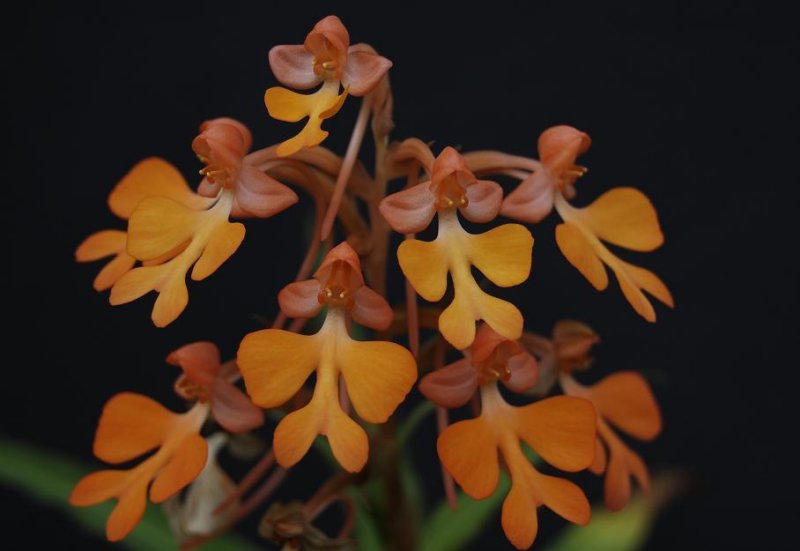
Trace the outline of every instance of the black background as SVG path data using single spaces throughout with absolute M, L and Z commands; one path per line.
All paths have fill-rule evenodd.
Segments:
M 23 3 L 17 16 L 4 16 L 4 179 L 5 321 L 9 327 L 2 389 L 3 433 L 90 461 L 92 434 L 103 403 L 118 390 L 143 392 L 179 408 L 169 389 L 176 371 L 162 362 L 167 353 L 185 343 L 210 338 L 231 356 L 243 334 L 260 327 L 252 315 L 274 316 L 277 291 L 292 278 L 299 262 L 307 202 L 272 219 L 249 221 L 244 246 L 212 278 L 190 285 L 190 306 L 178 321 L 162 331 L 149 324 L 152 296 L 115 309 L 90 284 L 100 265 L 75 265 L 73 250 L 88 233 L 118 224 L 104 203 L 113 184 L 139 159 L 156 154 L 167 159 L 191 177 L 199 167 L 189 147 L 200 121 L 230 115 L 251 126 L 257 148 L 288 138 L 296 128 L 267 118 L 262 91 L 275 83 L 265 58 L 271 45 L 300 43 L 315 21 L 335 11 L 349 28 L 353 41 L 368 41 L 391 60 L 397 138 L 414 136 L 467 150 L 492 148 L 535 157 L 536 136 L 550 125 L 567 123 L 589 132 L 595 144 L 582 160 L 592 171 L 578 184 L 580 205 L 616 185 L 641 188 L 655 203 L 668 242 L 656 253 L 622 255 L 662 275 L 677 300 L 675 312 L 657 305 L 658 324 L 648 325 L 628 307 L 615 283 L 599 294 L 560 256 L 553 239 L 554 216 L 535 228 L 534 267 L 530 281 L 509 293 L 523 309 L 528 329 L 547 333 L 556 319 L 572 317 L 588 321 L 604 338 L 591 379 L 621 369 L 639 369 L 649 376 L 665 412 L 665 432 L 655 443 L 638 447 L 653 468 L 682 468 L 693 477 L 692 490 L 659 519 L 647 549 L 782 549 L 797 515 L 795 455 L 787 449 L 796 436 L 796 334 L 793 327 L 798 271 L 794 261 L 797 184 L 796 154 L 798 35 L 792 15 L 747 2 L 606 3 L 486 2 L 477 7 L 401 2 L 336 5 L 265 1 L 249 2 L 54 4 Z M 25 537 L 27 542 L 103 548 L 60 515 L 6 492 L 0 500 L 5 534 Z M 328 126 L 330 148 L 343 153 L 359 101 L 352 100 Z M 417 443 L 437 491 L 432 427 L 426 427 Z M 506 544 L 496 522 L 477 548 Z M 544 517 L 543 539 L 561 523 L 549 512 Z M 311 490 L 297 483 L 299 498 Z

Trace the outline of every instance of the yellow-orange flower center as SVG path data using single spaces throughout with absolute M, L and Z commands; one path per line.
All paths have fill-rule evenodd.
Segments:
M 468 201 L 464 187 L 458 181 L 457 177 L 454 175 L 444 179 L 436 188 L 434 192 L 436 196 L 436 207 L 438 211 L 454 208 L 462 208 L 468 206 Z
M 474 364 L 478 371 L 479 380 L 481 385 L 498 380 L 509 381 L 511 373 L 508 363 L 511 357 L 520 352 L 517 347 L 513 342 L 501 342 L 491 353 L 487 358 Z

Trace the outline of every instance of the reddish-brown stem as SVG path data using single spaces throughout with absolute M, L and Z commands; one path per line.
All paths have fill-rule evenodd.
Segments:
M 247 499 L 237 513 L 232 524 L 235 524 L 245 517 L 262 503 L 269 498 L 274 491 L 278 488 L 288 474 L 289 470 L 282 467 L 278 466 L 267 479 L 262 486 Z
M 464 153 L 463 156 L 471 171 L 477 175 L 496 173 L 509 169 L 521 169 L 531 172 L 538 170 L 541 166 L 539 161 L 530 158 L 508 154 L 501 151 L 483 150 Z
M 371 110 L 370 100 L 366 99 L 362 103 L 341 168 L 338 175 L 331 200 L 321 228 L 320 239 L 325 240 L 330 234 L 340 206 L 343 197 L 366 130 Z
M 234 490 L 215 509 L 213 513 L 216 515 L 227 509 L 233 503 L 242 496 L 271 468 L 275 461 L 274 449 L 270 449 L 251 469 Z

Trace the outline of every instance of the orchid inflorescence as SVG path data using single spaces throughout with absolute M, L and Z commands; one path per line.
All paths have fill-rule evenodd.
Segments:
M 616 431 L 649 441 L 661 432 L 660 412 L 646 380 L 635 372 L 618 372 L 589 387 L 575 378 L 591 364 L 590 350 L 600 339 L 589 326 L 569 319 L 558 323 L 549 337 L 525 331 L 523 314 L 512 302 L 494 296 L 491 288 L 523 285 L 530 275 L 534 240 L 526 224 L 538 224 L 554 209 L 562 219 L 554 238 L 567 260 L 599 291 L 609 286 L 606 266 L 613 271 L 625 298 L 639 315 L 653 323 L 656 311 L 645 292 L 671 307 L 674 301 L 656 274 L 618 258 L 604 243 L 646 252 L 664 243 L 655 210 L 646 196 L 633 188 L 614 188 L 581 209 L 570 204 L 587 169 L 575 163 L 591 144 L 588 134 L 568 126 L 549 127 L 538 139 L 539 160 L 497 151 L 462 152 L 446 146 L 437 153 L 416 137 L 392 143 L 392 96 L 387 74 L 392 63 L 366 44 L 350 44 L 349 32 L 335 15 L 319 20 L 301 45 L 273 47 L 268 62 L 281 85 L 265 91 L 268 114 L 284 122 L 307 121 L 294 138 L 251 153 L 252 135 L 243 123 L 226 117 L 205 121 L 191 145 L 203 165 L 200 184 L 194 192 L 174 166 L 159 158 L 143 159 L 113 188 L 108 202 L 113 213 L 127 222 L 127 229 L 106 229 L 89 236 L 75 251 L 78 262 L 112 257 L 93 282 L 98 291 L 110 290 L 110 304 L 124 304 L 156 291 L 151 321 L 160 328 L 172 323 L 188 307 L 187 273 L 195 281 L 209 277 L 234 254 L 245 238 L 245 225 L 230 219 L 271 218 L 298 202 L 297 189 L 313 199 L 316 212 L 314 233 L 296 278 L 277 295 L 281 311 L 269 327 L 244 336 L 235 359 L 224 361 L 213 342 L 195 342 L 176 349 L 165 360 L 182 370 L 174 391 L 190 405 L 185 413 L 174 413 L 144 395 L 124 392 L 112 397 L 103 410 L 93 445 L 96 457 L 116 465 L 144 457 L 138 466 L 90 473 L 72 490 L 71 504 L 84 506 L 117 499 L 105 528 L 109 541 L 123 540 L 140 521 L 148 501 L 165 502 L 184 549 L 197 546 L 226 531 L 262 505 L 314 445 L 327 449 L 341 468 L 307 501 L 269 505 L 259 533 L 289 547 L 349 546 L 355 510 L 352 491 L 392 466 L 393 413 L 412 391 L 420 371 L 419 392 L 436 405 L 439 434 L 436 444 L 448 500 L 455 506 L 455 481 L 469 497 L 481 501 L 496 492 L 503 468 L 512 481 L 502 507 L 502 529 L 519 550 L 532 546 L 537 533 L 537 508 L 543 504 L 572 523 L 588 524 L 591 506 L 581 488 L 564 477 L 540 472 L 544 462 L 569 473 L 586 470 L 605 477 L 605 503 L 612 511 L 624 508 L 631 494 L 631 476 L 647 491 L 649 469 Z M 238 485 L 220 468 L 215 455 L 225 447 L 269 422 L 277 421 L 271 443 Z M 321 146 L 328 134 L 321 125 L 339 111 L 349 95 L 363 98 L 344 158 Z M 406 282 L 406 303 L 393 308 L 385 298 L 391 229 L 405 236 L 396 254 Z M 340 533 L 331 539 L 312 525 L 315 517 L 336 502 L 349 511 Z M 368 127 L 375 142 L 375 166 L 373 175 L 356 159 Z M 472 418 L 449 424 L 448 409 L 471 408 Z M 417 239 L 435 220 L 438 230 L 434 240 Z M 509 193 L 490 177 L 519 182 Z M 311 319 L 319 322 L 315 334 L 302 333 Z M 405 182 L 401 190 L 387 195 L 390 182 Z M 483 229 L 501 216 L 515 221 Z M 419 307 L 417 295 L 433 305 Z M 563 395 L 548 397 L 558 385 Z

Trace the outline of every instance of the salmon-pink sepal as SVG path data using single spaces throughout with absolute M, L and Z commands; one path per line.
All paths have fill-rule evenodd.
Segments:
M 405 234 L 421 232 L 429 226 L 436 212 L 434 195 L 430 189 L 430 182 L 424 182 L 388 196 L 381 201 L 379 207 L 380 212 L 394 231 Z
M 320 283 L 316 278 L 304 281 L 291 283 L 282 289 L 278 295 L 278 302 L 283 313 L 290 318 L 301 318 L 306 319 L 314 317 L 321 311 L 323 304 L 319 299 L 322 288 Z
M 272 72 L 280 83 L 290 88 L 301 90 L 311 88 L 320 82 L 320 78 L 314 71 L 314 54 L 305 49 L 305 45 L 280 45 L 272 48 L 269 53 L 269 62 Z
M 236 186 L 233 206 L 230 215 L 235 218 L 268 218 L 283 211 L 299 201 L 297 194 L 287 186 L 253 166 L 245 161 L 240 170 Z
M 366 286 L 362 286 L 354 293 L 352 306 L 350 311 L 353 321 L 362 325 L 379 331 L 383 331 L 389 328 L 394 317 L 394 313 L 386 300 L 378 293 Z
M 540 136 L 538 142 L 538 149 L 541 162 L 555 174 L 559 174 L 573 166 L 577 157 L 586 152 L 591 145 L 591 139 L 586 133 L 566 125 L 559 125 L 546 129 Z
M 468 359 L 462 359 L 430 373 L 420 381 L 419 390 L 425 397 L 442 407 L 453 409 L 467 404 L 477 390 L 479 383 L 477 371 Z
M 485 223 L 494 219 L 498 214 L 502 203 L 503 195 L 502 188 L 496 182 L 485 180 L 477 180 L 472 184 L 466 187 L 465 193 L 467 200 L 467 204 L 460 209 L 465 218 L 473 222 L 480 223 Z
M 342 79 L 343 85 L 349 88 L 350 94 L 357 97 L 366 95 L 373 90 L 392 66 L 392 62 L 386 58 L 371 52 L 362 50 L 363 45 L 355 45 L 350 47 Z
M 506 196 L 502 203 L 500 214 L 507 217 L 526 223 L 538 223 L 548 216 L 553 209 L 555 193 L 557 183 L 548 170 L 543 167 L 534 172 L 522 181 L 519 186 Z

